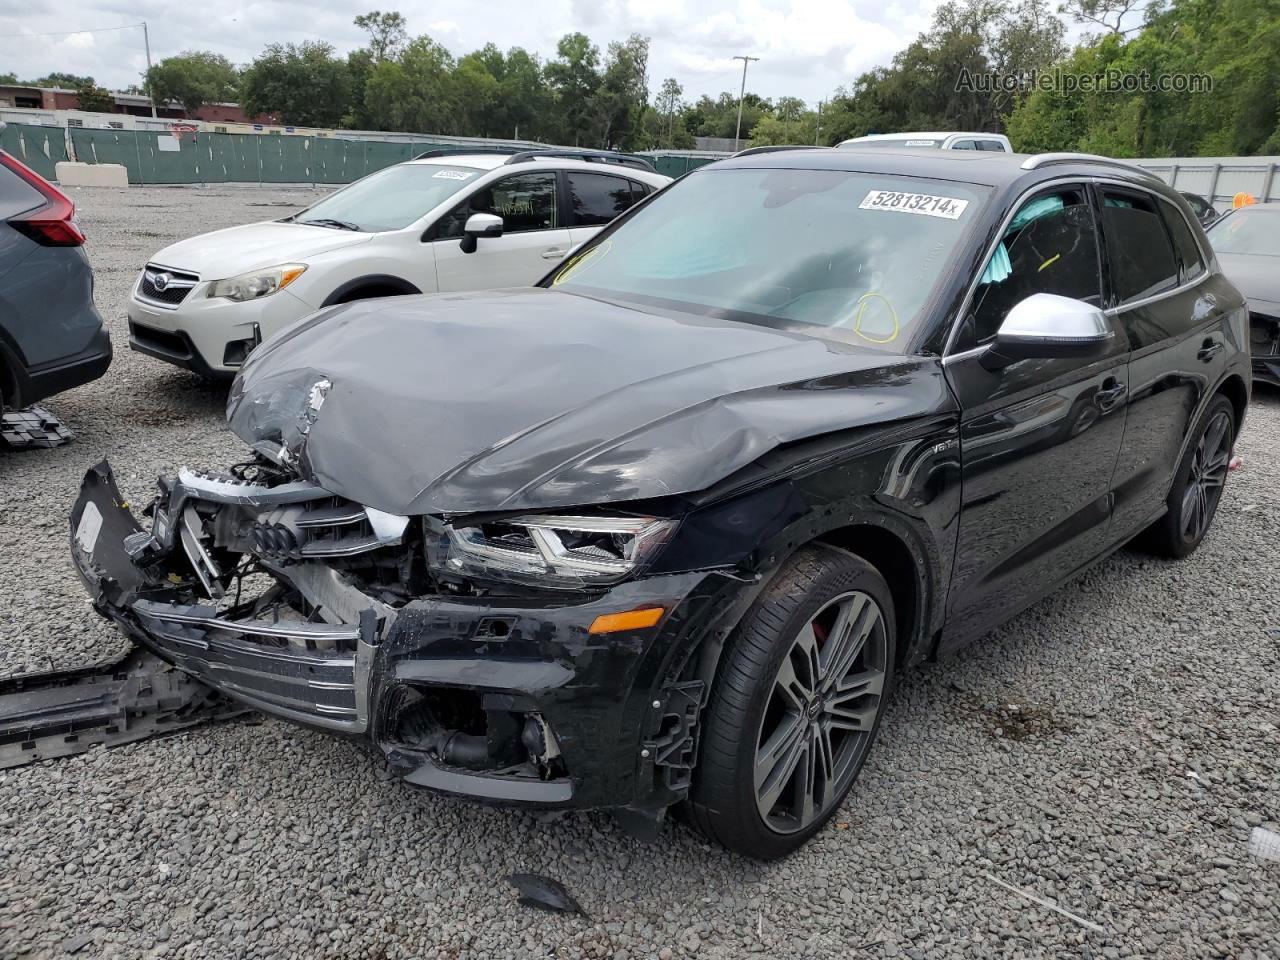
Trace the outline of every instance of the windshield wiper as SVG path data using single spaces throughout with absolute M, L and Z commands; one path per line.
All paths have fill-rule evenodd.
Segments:
M 302 220 L 296 222 L 309 225 L 316 225 L 352 231 L 361 232 L 362 228 L 357 224 L 347 221 L 330 218 L 316 218 L 318 219 Z

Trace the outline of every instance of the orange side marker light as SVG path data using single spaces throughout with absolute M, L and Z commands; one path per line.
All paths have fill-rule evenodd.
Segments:
M 665 612 L 664 607 L 650 607 L 619 613 L 599 615 L 592 623 L 589 629 L 589 634 L 600 634 L 648 628 L 656 625 Z

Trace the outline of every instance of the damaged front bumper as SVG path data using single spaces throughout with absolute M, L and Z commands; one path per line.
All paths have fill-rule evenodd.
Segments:
M 687 669 L 698 645 L 741 599 L 742 580 L 707 571 L 646 577 L 601 590 L 554 597 L 461 596 L 402 585 L 422 582 L 415 524 L 334 497 L 315 485 L 295 480 L 271 484 L 182 472 L 175 481 L 162 481 L 150 531 L 142 528 L 120 495 L 104 462 L 89 471 L 71 516 L 71 552 L 99 612 L 119 624 L 131 638 L 212 687 L 264 712 L 363 740 L 378 749 L 405 780 L 422 787 L 498 802 L 547 806 L 624 808 L 654 815 L 686 794 L 695 757 L 698 712 L 705 699 L 705 684 Z M 597 634 L 592 627 L 600 617 L 654 606 L 666 611 L 657 626 Z

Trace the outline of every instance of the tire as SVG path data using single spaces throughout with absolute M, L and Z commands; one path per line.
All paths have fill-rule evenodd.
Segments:
M 1189 444 L 1175 474 L 1167 502 L 1168 512 L 1140 535 L 1139 546 L 1154 554 L 1171 558 L 1182 558 L 1194 552 L 1210 528 L 1226 482 L 1236 434 L 1235 408 L 1226 396 L 1218 395 L 1211 401 L 1194 428 Z
M 774 860 L 795 851 L 823 827 L 848 793 L 878 732 L 881 713 L 891 688 L 896 623 L 890 591 L 882 576 L 862 559 L 832 547 L 814 544 L 802 548 L 761 594 L 734 633 L 722 657 L 706 711 L 698 761 L 686 813 L 701 833 L 731 850 L 761 860 Z

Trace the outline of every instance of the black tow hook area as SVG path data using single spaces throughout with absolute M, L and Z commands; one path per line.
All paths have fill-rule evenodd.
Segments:
M 114 747 L 253 712 L 185 674 L 146 649 L 134 646 L 119 658 L 79 669 L 19 675 L 0 679 L 0 770 L 85 752 L 93 746 Z

